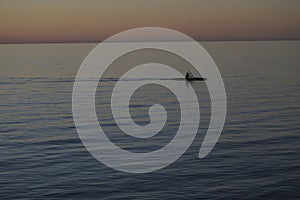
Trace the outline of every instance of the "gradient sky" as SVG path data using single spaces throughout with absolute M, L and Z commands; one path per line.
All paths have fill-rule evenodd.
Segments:
M 198 40 L 271 40 L 300 39 L 300 0 L 104 0 L 0 0 L 0 43 L 23 43 L 46 42 L 99 42 L 110 36 L 125 30 L 133 28 L 149 26 L 155 26 L 169 28 L 180 31 Z

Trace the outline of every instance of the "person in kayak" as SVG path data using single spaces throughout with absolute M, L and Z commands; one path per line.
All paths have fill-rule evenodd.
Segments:
M 194 77 L 193 76 L 190 71 L 187 71 L 185 77 L 187 79 Z
M 187 80 L 189 77 L 189 73 L 187 71 L 185 77 Z

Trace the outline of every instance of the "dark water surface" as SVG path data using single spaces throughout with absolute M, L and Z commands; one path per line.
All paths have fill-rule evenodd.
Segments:
M 0 45 L 0 195 L 0 199 L 33 198 L 49 198 L 86 199 L 90 198 L 105 199 L 199 199 L 203 198 L 218 199 L 230 198 L 257 199 L 295 199 L 300 198 L 299 186 L 300 182 L 300 103 L 300 44 L 297 40 L 289 42 L 210 42 L 202 44 L 215 60 L 222 75 L 226 89 L 228 101 L 228 109 L 226 123 L 220 139 L 210 154 L 202 159 L 197 158 L 198 152 L 209 121 L 209 103 L 207 95 L 203 95 L 202 106 L 203 115 L 198 134 L 193 144 L 179 160 L 165 168 L 152 173 L 135 175 L 117 171 L 107 167 L 90 155 L 81 142 L 76 131 L 72 114 L 72 91 L 75 75 L 83 59 L 95 45 L 91 44 L 47 44 L 25 45 Z M 152 150 L 149 146 L 126 140 L 119 141 L 118 132 L 112 140 L 130 150 L 132 143 L 142 150 Z M 137 113 L 137 123 L 147 123 L 148 117 L 146 110 Z M 115 131 L 116 125 L 107 120 L 104 124 L 107 130 Z M 200 91 L 205 90 L 205 83 L 191 83 Z M 151 95 L 141 94 L 145 101 L 150 101 Z M 176 101 L 165 99 L 167 105 L 175 105 Z M 172 134 L 175 129 L 165 129 L 171 136 L 167 139 L 172 139 Z M 108 106 L 99 103 L 97 110 Z M 101 92 L 97 92 L 97 98 L 101 103 Z M 112 79 L 102 84 L 109 84 L 116 80 Z M 155 145 L 161 148 L 160 140 Z

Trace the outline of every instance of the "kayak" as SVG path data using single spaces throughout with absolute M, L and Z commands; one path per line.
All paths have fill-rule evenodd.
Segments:
M 185 79 L 188 81 L 205 81 L 206 79 L 207 78 L 195 77 L 189 77 Z

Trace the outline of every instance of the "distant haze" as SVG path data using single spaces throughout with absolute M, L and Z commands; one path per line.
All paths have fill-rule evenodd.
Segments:
M 73 42 L 99 42 L 110 36 L 129 29 L 148 26 L 161 27 L 170 28 L 182 32 L 200 41 L 211 40 L 296 40 L 300 39 L 300 1 L 296 0 L 186 0 L 110 0 L 103 1 L 91 0 L 0 0 L 0 43 Z

